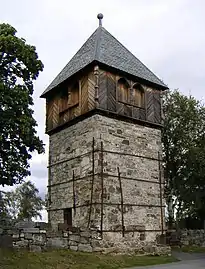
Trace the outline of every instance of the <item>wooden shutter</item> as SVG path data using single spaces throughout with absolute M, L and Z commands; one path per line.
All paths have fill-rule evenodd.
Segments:
M 116 111 L 116 85 L 115 76 L 109 73 L 107 73 L 107 91 L 108 95 L 107 104 L 107 109 L 114 112 Z

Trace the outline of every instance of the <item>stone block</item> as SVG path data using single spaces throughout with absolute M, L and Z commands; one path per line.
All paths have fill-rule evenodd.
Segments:
M 57 237 L 61 237 L 62 235 L 62 231 L 58 231 L 49 230 L 46 232 L 46 236 L 49 238 L 50 237 L 52 238 L 55 237 L 53 238 Z
M 19 239 L 20 235 L 19 237 L 19 234 L 13 234 L 12 237 L 14 239 Z
M 16 248 L 26 248 L 27 250 L 29 242 L 28 240 L 20 240 L 22 241 L 17 241 L 15 245 Z
M 35 222 L 25 221 L 21 221 L 17 223 L 16 222 L 15 226 L 17 229 L 32 228 L 36 227 L 35 226 Z
M 46 234 L 48 232 L 45 230 L 40 230 L 39 232 L 42 234 Z
M 69 239 L 70 241 L 74 241 L 79 242 L 80 240 L 80 236 L 78 235 L 73 234 L 69 236 Z
M 84 237 L 80 237 L 80 243 L 85 244 L 89 243 L 90 242 L 90 238 Z
M 90 244 L 79 244 L 78 247 L 78 251 L 87 252 L 92 252 L 92 248 Z
M 156 253 L 155 248 L 155 246 L 153 245 L 148 245 L 143 248 L 144 252 L 144 253 L 151 254 L 155 254 Z
M 112 254 L 116 253 L 120 253 L 120 249 L 115 247 L 111 247 L 107 248 L 103 248 L 102 247 L 101 252 L 106 255 L 109 254 L 114 253 Z
M 91 232 L 89 231 L 84 231 L 79 234 L 83 237 L 85 237 L 90 238 L 91 236 Z
M 94 252 L 99 252 L 99 253 L 103 252 L 103 248 L 101 247 L 93 247 L 92 250 Z
M 93 248 L 101 248 L 102 246 L 102 241 L 100 240 L 92 240 L 91 244 Z
M 125 237 L 128 241 L 129 239 L 127 238 L 133 238 L 134 236 L 134 232 L 125 232 L 124 238 Z
M 171 248 L 172 247 L 168 246 L 162 245 L 164 246 L 156 246 L 155 249 L 155 253 L 153 254 L 161 256 L 162 255 L 166 255 L 171 256 Z
M 29 240 L 33 239 L 33 237 L 32 233 L 25 233 L 24 235 L 25 239 L 29 239 Z
M 33 234 L 32 239 L 33 237 L 33 243 L 39 245 L 45 245 L 46 241 L 46 235 L 44 234 Z
M 46 230 L 50 228 L 50 224 L 45 222 L 36 222 L 35 224 L 35 228 L 39 228 L 41 230 Z
M 65 238 L 61 238 L 57 237 L 55 238 L 48 238 L 47 241 L 47 246 L 51 248 L 68 248 L 68 240 Z
M 71 247 L 70 245 L 70 250 L 77 251 L 78 250 L 78 246 L 76 245 L 77 246 L 72 245 Z
M 37 245 L 35 245 L 31 244 L 30 246 L 29 244 L 29 250 L 32 252 L 41 252 L 42 250 L 41 246 Z
M 39 228 L 24 228 L 23 231 L 25 233 L 39 233 Z
M 95 231 L 91 231 L 91 238 L 95 239 L 98 238 L 99 234 L 100 236 L 99 232 Z
M 79 230 L 80 228 L 80 232 L 90 232 L 90 228 L 84 227 L 80 227 Z
M 73 241 L 69 241 L 69 245 L 72 246 L 76 246 L 80 243 L 79 242 Z

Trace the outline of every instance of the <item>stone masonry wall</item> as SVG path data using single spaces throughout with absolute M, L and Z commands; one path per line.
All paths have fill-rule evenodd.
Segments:
M 57 230 L 58 224 L 64 222 L 63 209 L 68 208 L 72 208 L 72 218 L 74 227 L 86 228 L 90 216 L 90 227 L 101 231 L 103 239 L 110 243 L 110 246 L 117 244 L 130 245 L 132 243 L 138 248 L 157 244 L 157 240 L 162 232 L 162 222 L 164 224 L 164 207 L 165 202 L 163 198 L 161 203 L 161 194 L 163 197 L 163 184 L 161 184 L 161 192 L 160 194 L 159 173 L 159 167 L 158 154 L 161 153 L 161 132 L 160 130 L 118 120 L 98 115 L 93 116 L 50 136 L 49 169 L 49 191 L 50 195 L 49 218 L 53 229 Z M 121 192 L 119 179 L 118 168 L 120 172 L 120 179 L 122 184 L 123 206 L 122 211 L 121 198 Z M 124 238 L 122 235 L 122 214 L 124 218 Z M 94 139 L 94 161 L 92 151 L 93 137 Z M 91 193 L 93 187 L 93 196 Z
M 204 229 L 198 230 L 187 230 L 185 229 L 180 231 L 180 236 L 181 244 L 185 246 L 198 246 L 205 247 L 205 231 Z
M 12 247 L 18 249 L 22 249 L 20 248 L 26 249 L 32 251 L 44 251 L 50 249 L 70 249 L 76 251 L 90 252 L 94 251 L 93 247 L 98 244 L 94 243 L 98 240 L 98 233 L 93 230 L 83 230 L 77 229 L 74 231 L 62 231 L 54 232 L 50 230 L 42 230 L 38 228 L 25 228 L 20 230 L 20 229 L 11 230 L 5 235 L 0 235 L 0 238 L 3 240 L 6 236 L 7 240 L 9 235 L 12 239 Z
M 168 231 L 167 234 L 167 243 L 171 245 L 178 244 L 176 245 L 187 246 L 196 246 L 205 247 L 205 229 L 195 230 L 181 229 L 183 230 L 173 231 Z
M 32 251 L 45 251 L 51 249 L 68 249 L 76 251 L 110 253 L 118 253 L 157 254 L 170 254 L 170 248 L 160 244 L 154 244 L 151 242 L 148 244 L 145 242 L 136 241 L 135 237 L 133 237 L 133 233 L 126 233 L 124 238 L 121 237 L 119 233 L 113 235 L 117 240 L 111 244 L 108 237 L 110 233 L 104 234 L 103 239 L 100 232 L 94 229 L 88 229 L 73 228 L 69 231 L 63 228 L 64 224 L 59 225 L 59 230 L 54 232 L 50 228 L 48 224 L 44 223 L 27 223 L 20 227 L 16 227 L 4 229 L 0 228 L 0 248 L 7 248 L 26 249 Z M 184 246 L 196 246 L 205 247 L 205 230 L 190 230 L 184 229 L 177 232 L 173 231 L 167 235 L 167 244 L 175 245 L 174 244 Z M 139 232 L 139 236 L 143 234 Z M 179 242 L 176 241 L 177 238 Z
M 121 245 L 114 244 L 110 245 L 110 244 L 106 242 L 106 239 L 102 239 L 100 233 L 93 229 L 77 229 L 75 228 L 71 231 L 61 230 L 53 232 L 52 230 L 48 229 L 43 230 L 39 228 L 33 227 L 34 228 L 28 227 L 30 228 L 23 228 L 19 229 L 15 228 L 8 230 L 0 230 L 0 248 L 4 248 L 25 249 L 29 251 L 37 252 L 46 251 L 50 249 L 69 249 L 74 251 L 89 252 L 98 252 L 106 254 L 111 253 L 117 254 L 126 253 L 133 254 L 131 253 L 146 254 L 158 254 L 165 255 L 169 254 L 169 248 L 164 246 L 158 245 L 142 245 L 138 248 L 136 253 L 136 246 L 134 240 L 131 239 L 129 245 L 123 244 L 123 240 Z

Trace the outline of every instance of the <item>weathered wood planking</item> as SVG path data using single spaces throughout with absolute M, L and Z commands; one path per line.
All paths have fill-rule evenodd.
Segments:
M 117 114 L 151 122 L 161 124 L 161 110 L 160 91 L 140 84 L 135 81 L 128 80 L 127 78 L 123 78 L 127 85 L 126 87 L 127 93 L 120 93 L 120 87 L 118 82 L 122 77 L 116 74 L 99 69 L 98 86 L 98 96 L 99 108 L 105 110 L 117 113 Z M 83 75 L 80 79 L 74 83 L 79 83 L 78 90 L 71 90 L 73 84 L 68 85 L 66 90 L 64 85 L 64 88 L 60 94 L 59 90 L 55 97 L 49 98 L 47 99 L 46 110 L 46 121 L 47 131 L 51 130 L 59 125 L 71 120 L 80 115 L 84 114 L 89 111 L 95 109 L 96 105 L 95 98 L 95 92 L 96 78 L 93 71 Z M 136 91 L 138 88 L 141 89 L 141 93 Z M 66 96 L 70 96 L 71 95 L 69 102 Z M 63 91 L 67 93 L 63 98 Z M 141 97 L 141 101 L 137 100 Z
M 88 110 L 88 76 L 86 75 L 87 76 L 83 76 L 81 79 L 81 114 L 83 114 L 87 112 Z
M 94 72 L 90 72 L 88 76 L 88 109 L 89 111 L 95 108 L 95 79 Z
M 155 118 L 154 119 L 155 123 L 161 123 L 161 103 L 160 96 L 160 92 L 155 91 L 153 92 L 154 110 L 154 114 Z
M 154 104 L 153 91 L 149 89 L 145 91 L 146 107 L 147 121 L 154 122 L 154 112 L 155 114 Z
M 108 110 L 116 112 L 116 76 L 112 74 L 107 72 L 106 74 L 107 86 L 107 108 Z
M 99 104 L 99 108 L 101 108 L 107 110 L 107 76 L 106 71 L 100 70 L 99 75 L 99 98 L 98 96 Z
M 58 122 L 59 106 L 59 98 L 55 97 L 57 98 L 53 98 L 47 101 L 47 113 L 46 111 L 47 117 L 46 121 L 47 123 L 47 127 L 48 129 L 52 129 L 58 126 Z

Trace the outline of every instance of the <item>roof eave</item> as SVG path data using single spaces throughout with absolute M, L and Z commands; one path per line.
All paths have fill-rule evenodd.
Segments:
M 47 98 L 47 96 L 51 94 L 59 87 L 64 83 L 67 81 L 71 80 L 72 79 L 76 76 L 79 76 L 81 72 L 83 72 L 87 70 L 93 66 L 96 62 L 96 60 L 94 60 L 91 62 L 86 66 L 82 68 L 77 72 L 73 74 L 69 77 L 68 77 L 57 85 L 47 91 L 45 90 L 40 96 L 40 98 Z
M 61 85 L 67 80 L 71 79 L 75 76 L 79 75 L 79 73 L 86 69 L 91 67 L 92 65 L 99 64 L 99 66 L 101 66 L 107 68 L 111 70 L 114 70 L 124 74 L 130 77 L 135 78 L 145 83 L 146 84 L 151 85 L 155 87 L 159 88 L 162 90 L 168 90 L 169 88 L 168 86 L 164 84 L 165 85 L 155 83 L 151 81 L 144 79 L 145 78 L 135 76 L 120 69 L 115 68 L 104 63 L 101 63 L 101 62 L 97 60 L 93 60 L 92 62 L 85 67 L 79 70 L 78 72 L 67 78 L 59 84 L 47 91 L 44 91 L 40 96 L 40 98 L 45 98 L 49 95 Z
M 97 61 L 95 61 L 95 62 L 100 65 L 99 66 L 107 68 L 111 70 L 114 70 L 120 72 L 120 73 L 130 77 L 132 77 L 132 79 L 135 79 L 140 80 L 140 81 L 145 83 L 146 84 L 151 85 L 155 87 L 159 88 L 163 90 L 167 90 L 170 88 L 162 82 L 162 84 L 155 83 L 149 80 L 147 80 L 141 77 L 139 77 L 135 75 L 129 73 L 123 70 L 113 67 L 101 62 Z

